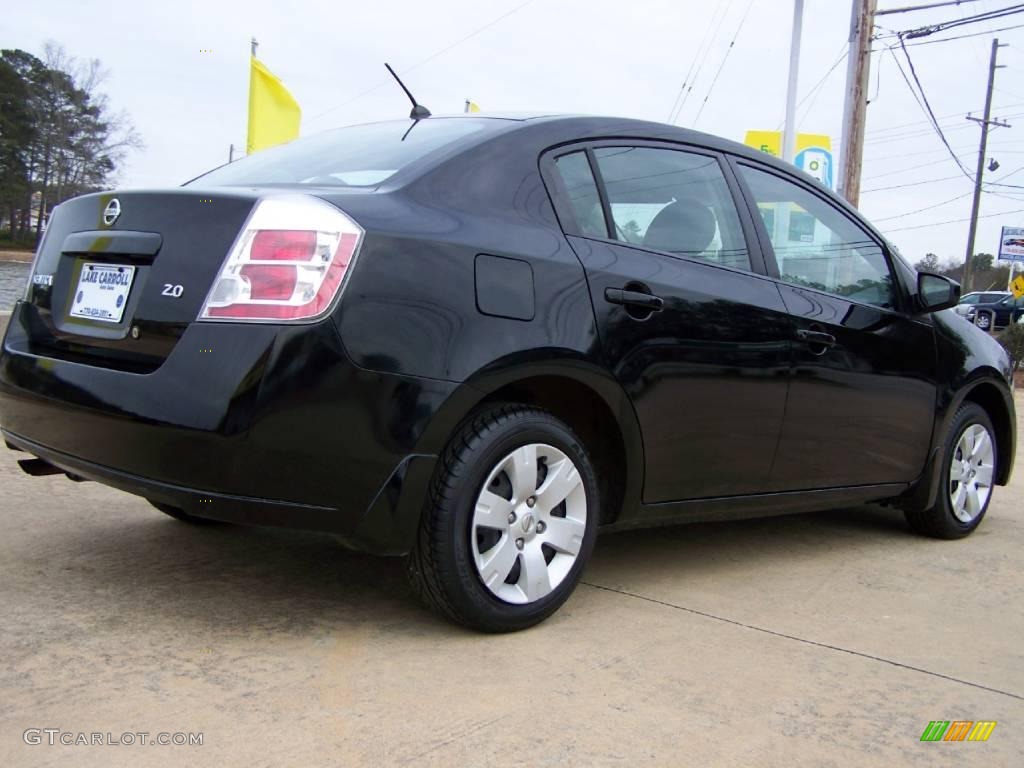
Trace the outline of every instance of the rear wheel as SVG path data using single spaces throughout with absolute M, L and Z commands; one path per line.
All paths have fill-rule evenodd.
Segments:
M 969 534 L 979 525 L 987 510 L 991 497 L 997 463 L 997 448 L 994 428 L 986 412 L 975 403 L 965 403 L 957 412 L 947 434 L 944 449 L 942 484 L 935 504 L 930 509 L 916 512 L 907 510 L 906 517 L 912 528 L 920 533 L 944 539 L 960 538 Z
M 585 449 L 570 428 L 548 412 L 536 408 L 509 405 L 485 411 L 468 422 L 452 440 L 444 454 L 433 482 L 414 549 L 406 564 L 411 583 L 425 603 L 455 621 L 482 631 L 501 632 L 523 629 L 541 621 L 563 604 L 571 593 L 593 548 L 599 515 L 597 483 Z
M 154 507 L 165 514 L 178 520 L 198 525 L 211 525 L 219 523 L 217 521 L 192 515 L 177 507 L 150 499 L 146 500 Z

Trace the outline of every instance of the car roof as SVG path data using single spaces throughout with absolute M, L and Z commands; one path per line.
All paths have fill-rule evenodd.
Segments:
M 453 119 L 468 118 L 506 120 L 522 123 L 522 128 L 542 123 L 552 128 L 562 128 L 568 134 L 578 133 L 580 141 L 602 135 L 610 135 L 625 138 L 646 138 L 671 140 L 700 145 L 749 157 L 761 161 L 771 160 L 773 156 L 744 144 L 712 134 L 670 124 L 625 117 L 564 113 L 523 112 L 481 112 L 477 113 L 443 114 L 429 119 Z M 780 162 L 787 170 L 792 171 L 794 166 Z

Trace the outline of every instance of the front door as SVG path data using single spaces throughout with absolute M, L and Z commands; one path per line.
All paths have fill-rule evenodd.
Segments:
M 853 218 L 807 184 L 797 182 L 769 169 L 738 163 L 739 173 L 760 213 L 766 238 L 771 242 L 783 300 L 794 321 L 792 372 L 785 419 L 771 478 L 770 490 L 782 491 L 914 481 L 924 467 L 932 433 L 936 396 L 936 353 L 933 329 L 928 317 L 908 314 L 908 297 L 903 295 L 883 245 Z
M 744 227 L 720 159 L 712 154 L 647 146 L 606 146 L 561 155 L 555 162 L 577 228 L 569 240 L 585 267 L 606 362 L 630 398 L 642 430 L 645 462 L 644 501 L 649 503 L 759 492 L 767 485 L 782 422 L 789 366 L 791 322 L 774 281 L 754 273 L 759 255 L 748 250 Z M 752 221 L 744 210 L 746 231 L 752 234 Z

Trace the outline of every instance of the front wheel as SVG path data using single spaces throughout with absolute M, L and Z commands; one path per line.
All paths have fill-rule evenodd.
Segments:
M 978 312 L 975 323 L 981 330 L 988 331 L 992 330 L 994 325 L 993 315 L 988 312 Z
M 964 537 L 977 528 L 985 514 L 991 499 L 997 464 L 997 447 L 994 428 L 986 412 L 975 403 L 967 402 L 958 410 L 947 434 L 943 450 L 943 476 L 936 502 L 930 509 L 918 511 L 907 510 L 906 516 L 911 527 L 918 532 L 939 538 L 952 539 Z
M 433 482 L 414 548 L 406 564 L 412 587 L 428 605 L 457 622 L 487 632 L 515 631 L 537 624 L 559 608 L 569 597 L 593 548 L 599 516 L 598 487 L 588 455 L 572 429 L 548 412 L 533 407 L 507 404 L 481 413 L 464 425 L 445 450 Z

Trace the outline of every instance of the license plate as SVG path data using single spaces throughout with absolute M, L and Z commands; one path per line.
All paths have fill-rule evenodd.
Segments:
M 73 316 L 114 323 L 121 321 L 135 272 L 135 267 L 104 264 L 84 263 L 82 269 L 69 314 Z

